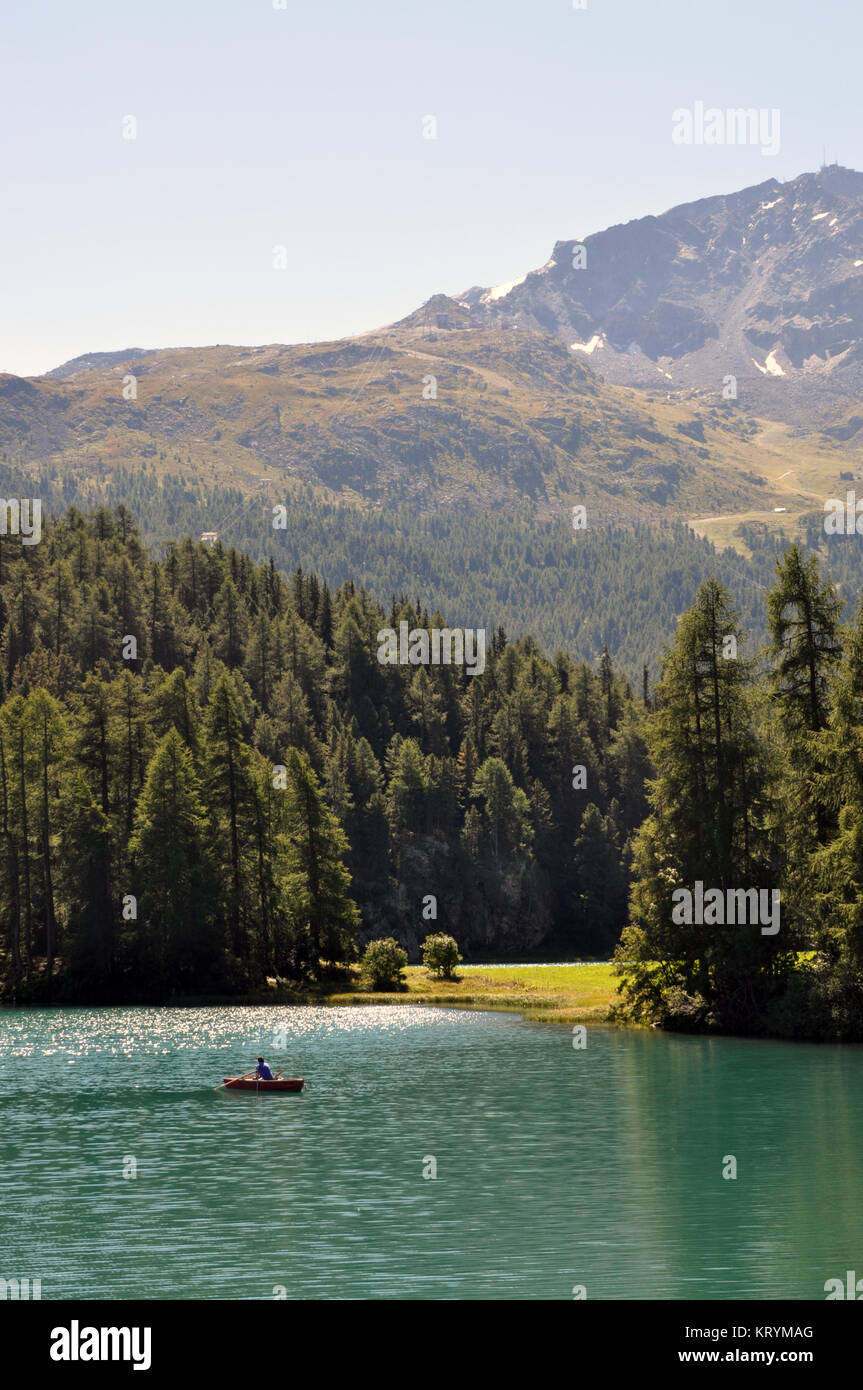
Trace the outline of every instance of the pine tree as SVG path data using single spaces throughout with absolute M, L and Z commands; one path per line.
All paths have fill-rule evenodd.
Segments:
M 588 943 L 592 953 L 605 955 L 615 945 L 625 921 L 627 878 L 623 863 L 618 831 L 612 818 L 603 816 L 595 804 L 589 803 L 585 808 L 579 834 L 575 842 L 574 855 L 578 886 L 574 907 L 579 940 Z
M 470 794 L 479 804 L 488 832 L 490 844 L 495 860 L 500 857 L 501 852 L 512 853 L 526 847 L 532 836 L 529 801 L 524 791 L 516 786 L 506 765 L 498 758 L 491 757 L 479 767 Z
M 794 855 L 787 875 L 811 913 L 814 942 L 834 974 L 849 972 L 863 984 L 863 605 L 845 635 L 844 652 L 835 683 L 831 686 L 832 704 L 828 727 L 809 742 L 814 749 L 809 763 L 817 768 L 814 784 L 804 784 L 822 809 L 822 835 L 790 836 Z
M 42 914 L 45 936 L 46 974 L 50 977 L 53 972 L 57 941 L 57 927 L 54 885 L 54 862 L 56 854 L 54 817 L 56 808 L 58 771 L 64 755 L 67 738 L 67 727 L 60 705 L 45 690 L 37 689 L 27 699 L 26 718 L 31 730 L 34 769 L 38 776 L 39 798 L 39 859 L 42 882 Z
M 195 752 L 198 747 L 201 714 L 194 691 L 182 667 L 177 667 L 160 684 L 152 694 L 153 723 L 157 738 L 161 738 L 171 727 L 175 728 L 189 749 Z
M 236 690 L 229 678 L 224 675 L 219 679 L 206 712 L 204 729 L 205 765 L 205 801 L 214 821 L 215 833 L 214 850 L 225 887 L 225 899 L 232 951 L 241 960 L 248 956 L 254 900 L 254 862 L 252 857 L 258 810 L 251 756 L 246 740 Z
M 821 579 L 816 556 L 805 562 L 796 543 L 776 561 L 777 581 L 767 598 L 768 626 L 771 639 L 770 654 L 774 663 L 774 686 L 784 722 L 794 728 L 816 733 L 825 727 L 829 712 L 829 686 L 831 674 L 841 658 L 838 626 L 843 604 L 831 583 Z
M 116 989 L 117 955 L 117 911 L 113 895 L 111 826 L 107 814 L 99 807 L 81 773 L 72 774 L 59 814 L 62 843 L 66 851 L 61 862 L 59 878 L 68 912 L 64 953 L 75 986 L 97 996 Z
M 387 752 L 388 787 L 387 812 L 393 843 L 396 864 L 401 865 L 405 837 L 423 832 L 428 826 L 427 785 L 425 764 L 420 747 L 414 739 L 396 737 Z
M 11 984 L 13 999 L 22 974 L 21 943 L 21 886 L 19 874 L 19 844 L 12 820 L 12 789 L 10 784 L 6 729 L 0 722 L 0 836 L 2 840 L 2 856 L 3 872 L 0 876 L 0 918 L 11 961 Z
M 829 581 L 822 580 L 815 556 L 804 562 L 799 546 L 795 545 L 776 561 L 777 580 L 767 597 L 767 609 L 775 716 L 774 744 L 783 754 L 777 776 L 782 784 L 781 826 L 784 839 L 785 872 L 783 882 L 792 921 L 803 940 L 809 940 L 815 921 L 810 863 L 836 832 L 838 807 L 831 804 L 826 762 L 830 739 L 825 733 L 830 716 L 832 679 L 842 656 L 839 625 L 842 604 Z
M 334 964 L 354 960 L 356 953 L 354 933 L 359 921 L 359 913 L 349 895 L 350 879 L 343 860 L 348 848 L 347 838 L 335 817 L 327 808 L 318 781 L 306 755 L 297 749 L 290 749 L 287 760 L 285 879 L 287 898 L 298 941 L 304 943 L 297 953 L 302 955 L 301 963 L 317 978 L 321 973 L 322 963 Z
M 618 951 L 628 1005 L 636 1015 L 665 1019 L 688 1016 L 736 1027 L 752 1027 L 781 985 L 793 945 L 788 938 L 761 935 L 758 925 L 675 924 L 672 893 L 702 883 L 706 889 L 771 888 L 775 887 L 774 849 L 768 829 L 771 816 L 767 755 L 758 738 L 753 697 L 754 670 L 742 654 L 744 635 L 725 589 L 713 579 L 700 586 L 694 606 L 681 617 L 676 637 L 663 662 L 656 709 L 648 723 L 648 746 L 657 774 L 650 791 L 651 813 L 636 837 L 630 930 L 625 931 Z
M 134 857 L 139 916 L 134 933 L 138 958 L 149 965 L 153 978 L 172 988 L 199 988 L 206 979 L 218 973 L 223 953 L 223 933 L 220 910 L 222 895 L 208 843 L 208 829 L 199 780 L 192 756 L 173 727 L 157 746 L 147 770 L 144 787 L 138 803 L 130 849 Z

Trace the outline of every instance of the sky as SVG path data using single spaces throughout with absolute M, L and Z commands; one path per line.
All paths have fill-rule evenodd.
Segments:
M 823 158 L 863 170 L 859 67 L 863 28 L 861 0 L 589 0 L 582 10 L 568 0 L 148 0 L 139 6 L 106 0 L 17 0 L 0 21 L 0 371 L 32 376 L 86 352 L 188 345 L 312 342 L 368 331 L 407 314 L 431 296 L 509 281 L 546 262 L 554 244 L 686 202 L 818 168 Z M 672 113 L 701 101 L 708 107 L 753 107 L 780 111 L 780 150 L 772 156 L 749 144 L 674 144 Z

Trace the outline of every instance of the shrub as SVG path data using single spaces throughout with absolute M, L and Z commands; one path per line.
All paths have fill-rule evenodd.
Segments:
M 432 974 L 447 979 L 454 978 L 455 968 L 462 959 L 455 939 L 444 933 L 435 933 L 427 937 L 421 947 L 424 967 Z
M 361 961 L 361 975 L 373 990 L 385 991 L 398 989 L 403 984 L 401 972 L 407 963 L 407 953 L 393 937 L 371 941 L 366 948 Z

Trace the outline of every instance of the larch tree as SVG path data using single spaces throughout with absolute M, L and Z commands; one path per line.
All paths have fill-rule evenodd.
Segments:
M 321 974 L 322 962 L 332 964 L 353 960 L 356 954 L 355 931 L 359 921 L 359 913 L 350 895 L 350 877 L 343 861 L 348 848 L 347 837 L 325 801 L 317 778 L 306 755 L 298 749 L 290 749 L 286 761 L 287 784 L 285 794 L 285 853 L 287 897 L 305 966 L 315 978 Z
M 221 891 L 210 848 L 206 813 L 201 794 L 201 783 L 192 756 L 173 727 L 156 746 L 137 806 L 130 848 L 133 858 L 138 915 L 133 934 L 137 940 L 139 956 L 148 961 L 155 977 L 170 988 L 198 986 L 217 970 L 224 944 L 219 929 Z
M 618 949 L 625 1001 L 634 1016 L 722 1026 L 752 1026 L 792 958 L 788 935 L 764 936 L 756 924 L 676 923 L 673 916 L 674 892 L 702 883 L 705 889 L 773 889 L 776 882 L 775 852 L 770 833 L 771 813 L 769 759 L 758 731 L 753 664 L 743 657 L 744 635 L 726 590 L 714 579 L 701 585 L 694 604 L 680 619 L 675 639 L 665 654 L 654 710 L 647 724 L 647 742 L 656 774 L 648 793 L 651 812 L 635 838 L 630 923 Z

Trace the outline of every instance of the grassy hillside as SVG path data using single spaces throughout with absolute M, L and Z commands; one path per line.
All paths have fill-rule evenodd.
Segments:
M 463 625 L 504 626 L 513 637 L 530 631 L 546 646 L 592 662 L 605 647 L 639 685 L 644 663 L 653 668 L 703 577 L 714 572 L 734 593 L 756 643 L 763 637 L 762 590 L 771 582 L 773 557 L 835 495 L 856 484 L 863 470 L 863 429 L 856 413 L 817 433 L 751 418 L 742 403 L 694 402 L 607 384 L 553 337 L 519 330 L 466 329 L 460 319 L 423 312 L 380 334 L 318 346 L 217 347 L 95 354 L 34 380 L 0 376 L 0 495 L 39 495 L 49 510 L 123 502 L 135 512 L 145 542 L 160 552 L 183 535 L 209 532 L 284 571 L 313 570 L 335 586 L 357 578 L 381 601 L 421 590 L 431 603 Z M 829 568 L 851 597 L 858 593 L 856 570 L 833 546 Z M 571 507 L 587 506 L 587 530 L 573 531 Z M 285 528 L 271 527 L 276 503 L 288 508 Z
M 695 406 L 606 384 L 559 342 L 541 333 L 408 327 L 384 335 L 319 346 L 177 349 L 85 360 L 56 375 L 30 380 L 0 377 L 0 461 L 6 466 L 108 483 L 121 468 L 155 478 L 181 474 L 203 487 L 235 487 L 246 497 L 262 490 L 272 501 L 287 500 L 304 481 L 322 497 L 376 507 L 411 506 L 414 511 L 510 509 L 531 500 L 540 519 L 568 514 L 571 504 L 587 504 L 593 528 L 662 516 L 706 517 L 721 513 L 768 515 L 777 504 L 774 480 L 798 463 L 791 433 L 765 429 L 735 404 Z M 861 443 L 823 435 L 818 446 L 819 485 L 862 462 Z M 792 513 L 811 505 L 811 477 L 783 477 L 780 502 Z

